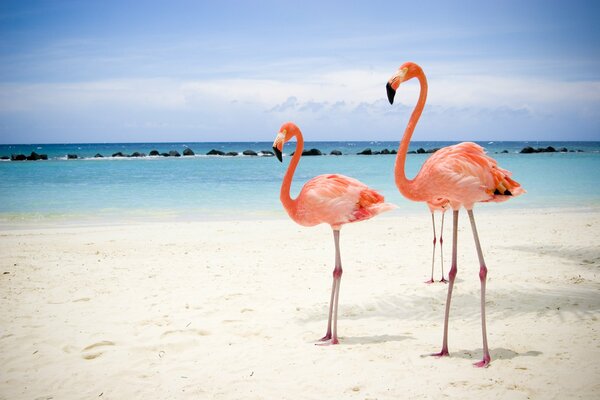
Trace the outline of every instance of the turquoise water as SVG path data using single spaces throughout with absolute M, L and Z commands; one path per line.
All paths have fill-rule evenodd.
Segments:
M 47 154 L 51 160 L 23 162 L 9 161 L 0 162 L 0 221 L 46 220 L 88 217 L 101 218 L 136 218 L 229 219 L 284 216 L 279 200 L 279 187 L 290 157 L 285 157 L 283 165 L 273 157 L 221 157 L 203 155 L 212 148 L 224 151 L 269 150 L 272 142 L 249 142 L 245 143 L 166 143 L 98 144 L 0 145 L 0 155 L 35 152 Z M 527 194 L 502 204 L 486 205 L 481 207 L 515 208 L 595 207 L 600 205 L 600 142 L 480 142 L 527 190 Z M 339 148 L 344 156 L 303 157 L 297 170 L 292 191 L 296 194 L 307 179 L 322 173 L 339 173 L 354 177 L 381 191 L 387 199 L 400 207 L 398 212 L 426 211 L 425 205 L 407 201 L 397 192 L 393 177 L 394 155 L 359 156 L 354 153 L 368 147 L 374 150 L 397 148 L 397 142 L 307 142 L 305 148 L 317 148 L 326 153 Z M 92 159 L 98 153 L 108 156 L 118 151 L 125 153 L 176 150 L 182 153 L 186 146 L 194 150 L 198 156 L 173 158 L 157 157 Z M 528 145 L 535 147 L 563 147 L 584 152 L 519 154 L 518 150 Z M 407 161 L 407 174 L 413 177 L 429 154 L 410 154 Z M 442 147 L 453 142 L 413 142 L 410 149 Z M 75 153 L 84 159 L 66 160 L 65 154 Z M 283 151 L 287 154 L 294 150 L 294 143 L 289 143 Z

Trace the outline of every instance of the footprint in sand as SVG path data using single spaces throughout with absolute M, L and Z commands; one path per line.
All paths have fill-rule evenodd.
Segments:
M 161 338 L 165 338 L 174 335 L 191 336 L 205 336 L 210 335 L 210 332 L 206 331 L 207 330 L 193 329 L 182 330 L 184 329 L 180 330 L 175 330 L 165 331 L 161 336 Z
M 87 360 L 91 360 L 96 358 L 103 354 L 103 351 L 100 351 L 103 347 L 108 346 L 113 346 L 116 344 L 111 341 L 100 341 L 102 342 L 97 342 L 86 347 L 82 351 L 82 357 Z

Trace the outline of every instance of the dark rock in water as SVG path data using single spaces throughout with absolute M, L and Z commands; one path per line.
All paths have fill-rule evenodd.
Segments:
M 384 149 L 379 153 L 382 154 L 386 155 L 391 154 L 389 150 L 388 149 Z
M 194 156 L 195 154 L 193 150 L 189 148 L 187 148 L 183 150 L 183 156 Z
M 156 150 L 152 150 L 149 152 L 149 156 L 158 156 L 161 154 Z
M 397 150 L 393 149 L 390 151 L 390 154 L 397 154 Z
M 227 156 L 238 156 L 238 152 L 237 152 L 231 151 L 233 152 L 229 152 L 223 155 Z
M 416 154 L 417 152 L 413 150 L 409 151 L 408 150 L 407 154 Z
M 221 156 L 226 154 L 222 151 L 214 149 L 213 149 L 206 153 L 206 155 L 219 155 Z
M 241 154 L 248 156 L 256 156 L 258 155 L 255 151 L 251 150 L 246 150 Z
M 378 155 L 382 153 L 379 151 L 373 151 L 372 154 L 374 155 Z
M 560 152 L 568 152 L 567 148 L 563 147 L 558 150 Z
M 416 151 L 417 154 L 422 154 L 426 153 L 426 150 L 422 148 L 418 148 Z
M 262 156 L 266 156 L 269 157 L 274 156 L 274 153 L 272 151 L 268 150 L 261 150 Z
M 23 154 L 12 154 L 11 157 L 11 161 L 23 161 L 27 159 L 27 157 Z
M 160 154 L 160 155 L 164 157 L 168 157 L 171 155 L 168 153 L 164 152 Z
M 175 150 L 171 150 L 170 152 L 169 150 L 169 156 L 174 157 L 179 157 L 181 156 L 180 153 Z
M 434 149 L 430 149 L 426 150 L 426 154 L 427 153 L 429 154 L 434 153 L 440 149 L 438 148 L 432 148 Z
M 543 150 L 546 152 L 556 152 L 556 149 L 554 147 L 550 146 L 547 147 Z
M 125 157 L 127 156 L 122 153 L 123 152 L 118 152 L 113 154 L 112 153 L 112 157 Z
M 145 153 L 135 152 L 131 154 L 131 157 L 145 157 L 146 155 Z
M 304 150 L 302 154 L 304 156 L 321 156 L 322 154 L 320 150 L 314 148 L 309 150 Z
M 362 151 L 356 154 L 359 155 L 372 155 L 373 153 L 371 149 L 369 148 L 367 148 Z
M 1 156 L 0 159 L 3 160 L 8 160 L 11 158 L 8 156 Z
M 67 154 L 67 159 L 77 159 L 78 157 L 78 155 L 76 154 Z
M 46 154 L 40 154 L 40 159 L 43 160 L 48 160 L 48 155 Z
M 39 154 L 33 151 L 32 151 L 30 155 L 31 156 L 27 156 L 26 159 L 32 161 L 40 160 L 41 158 Z
M 501 151 L 502 154 L 505 154 L 509 152 L 506 150 Z
M 94 158 L 103 158 L 103 155 L 99 153 L 96 153 L 94 156 Z
M 535 149 L 530 146 L 526 146 L 528 147 L 525 147 L 519 152 L 525 154 L 535 153 L 536 151 Z
M 576 152 L 585 152 L 583 150 L 579 149 L 577 149 Z
M 338 150 L 332 150 L 330 153 L 330 155 L 341 156 L 342 154 L 342 152 Z

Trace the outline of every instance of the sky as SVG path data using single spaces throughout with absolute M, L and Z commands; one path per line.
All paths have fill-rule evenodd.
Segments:
M 282 123 L 291 120 L 300 125 L 306 140 L 400 140 L 420 89 L 416 79 L 400 86 L 393 107 L 387 102 L 385 83 L 404 61 L 414 61 L 424 69 L 429 85 L 427 104 L 412 140 L 600 140 L 600 3 L 593 1 L 350 1 L 36 1 L 0 1 L 0 143 L 162 142 L 167 141 L 271 141 Z

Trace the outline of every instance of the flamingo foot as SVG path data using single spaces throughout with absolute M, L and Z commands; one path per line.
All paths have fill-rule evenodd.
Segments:
M 484 356 L 483 360 L 475 363 L 474 362 L 473 366 L 479 368 L 486 368 L 489 366 L 491 359 L 489 356 Z
M 438 353 L 433 353 L 429 355 L 438 358 L 449 356 L 449 353 L 447 349 L 442 349 L 442 351 Z
M 332 338 L 332 334 L 331 333 L 327 333 L 325 336 L 318 340 L 319 342 L 323 342 L 328 341 Z
M 440 281 L 442 283 L 448 283 L 448 279 L 447 281 L 443 276 Z
M 424 283 L 429 284 L 431 284 L 435 282 L 433 278 L 432 278 L 429 280 L 424 282 Z
M 321 339 L 320 343 L 315 343 L 315 345 L 322 346 L 336 345 L 339 344 L 339 341 L 337 337 L 333 337 L 335 338 L 325 339 L 326 340 Z

